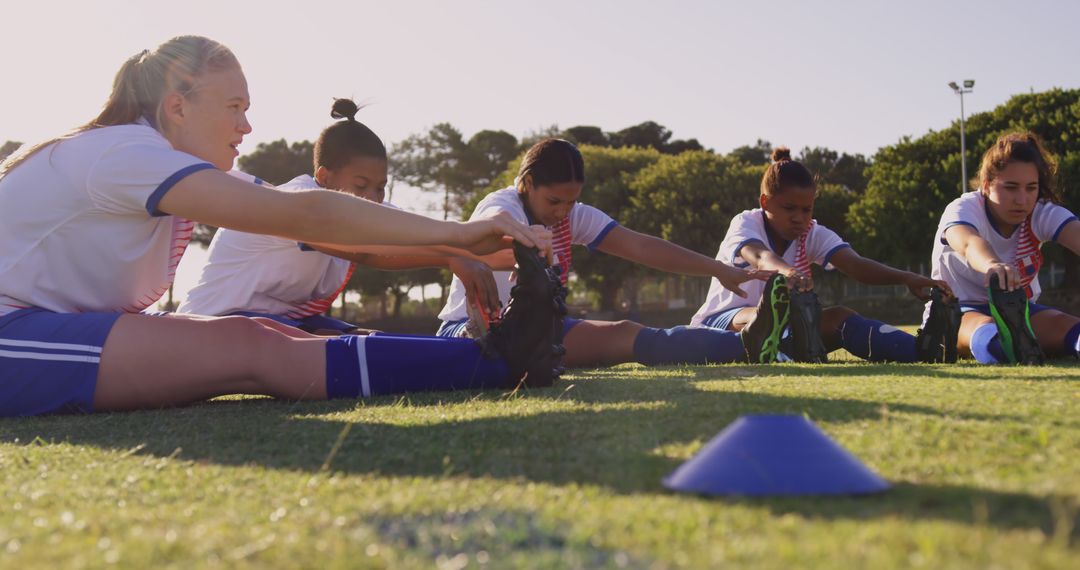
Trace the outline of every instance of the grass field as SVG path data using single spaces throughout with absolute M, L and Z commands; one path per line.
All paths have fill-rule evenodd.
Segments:
M 1041 368 L 848 364 L 647 368 L 631 366 L 571 373 L 555 388 L 511 394 L 466 393 L 307 404 L 228 398 L 184 409 L 153 412 L 0 420 L 0 568 L 129 566 L 314 567 L 541 567 L 1080 568 L 1080 367 L 1064 362 Z M 804 414 L 896 486 L 879 496 L 832 499 L 707 499 L 666 492 L 659 481 L 739 415 L 764 412 Z

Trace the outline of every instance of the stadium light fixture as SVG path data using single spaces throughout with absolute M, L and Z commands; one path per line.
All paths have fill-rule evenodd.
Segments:
M 961 155 L 962 177 L 961 186 L 960 190 L 961 194 L 966 190 L 967 183 L 966 158 L 965 121 L 963 95 L 972 92 L 975 81 L 972 79 L 963 80 L 963 89 L 954 81 L 948 83 L 948 86 L 960 97 L 961 119 Z

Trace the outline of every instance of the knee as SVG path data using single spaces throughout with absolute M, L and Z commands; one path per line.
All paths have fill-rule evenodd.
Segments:
M 213 320 L 206 323 L 214 328 L 211 337 L 222 341 L 238 353 L 237 357 L 257 358 L 261 355 L 279 349 L 282 342 L 287 342 L 289 338 L 274 329 L 272 320 L 239 316 L 231 316 Z

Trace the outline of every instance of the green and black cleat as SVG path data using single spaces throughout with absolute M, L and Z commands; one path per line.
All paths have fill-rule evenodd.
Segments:
M 517 266 L 517 282 L 511 290 L 510 300 L 485 334 L 477 340 L 488 358 L 503 358 L 509 366 L 506 387 L 513 388 L 521 384 L 531 387 L 550 387 L 562 372 L 561 362 L 565 350 L 563 346 L 563 318 L 566 313 L 566 288 L 562 286 L 557 269 L 548 266 L 537 250 L 514 242 L 513 250 Z
M 785 277 L 777 272 L 767 280 L 754 317 L 742 328 L 741 337 L 748 362 L 753 363 L 769 363 L 776 362 L 781 338 L 784 330 L 788 324 L 790 313 L 789 289 Z
M 1045 363 L 1045 355 L 1037 340 L 1030 322 L 1029 303 L 1023 287 L 1008 292 L 1001 287 L 997 275 L 990 275 L 988 293 L 990 312 L 998 330 L 1000 343 L 1009 362 L 1028 365 Z
M 941 289 L 935 287 L 930 290 L 930 301 L 927 319 L 922 328 L 918 329 L 916 336 L 916 350 L 920 361 L 927 363 L 955 363 L 957 359 L 957 341 L 962 315 L 959 303 L 956 299 L 948 300 Z
M 821 307 L 818 297 L 814 291 L 801 292 L 792 290 L 790 295 L 791 313 L 790 322 L 792 354 L 787 355 L 797 362 L 820 363 L 828 362 L 827 352 L 824 346 L 820 333 Z

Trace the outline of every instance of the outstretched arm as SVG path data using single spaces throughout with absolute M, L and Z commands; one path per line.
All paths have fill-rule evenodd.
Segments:
M 777 272 L 785 276 L 791 286 L 800 291 L 808 291 L 813 289 L 812 275 L 802 273 L 788 263 L 779 255 L 769 249 L 760 241 L 750 241 L 742 246 L 738 254 L 754 268 L 772 272 Z
M 311 191 L 305 192 L 282 192 L 243 181 L 216 170 L 209 169 L 194 173 L 182 179 L 164 195 L 158 205 L 160 211 L 208 224 L 247 232 L 276 235 L 312 244 L 375 245 L 446 245 L 464 248 L 479 254 L 487 254 L 505 247 L 505 236 L 546 252 L 550 252 L 550 233 L 526 226 L 504 214 L 469 222 L 439 221 L 402 211 L 388 208 L 338 192 Z
M 905 285 L 916 298 L 925 301 L 929 299 L 929 288 L 938 287 L 945 291 L 948 295 L 952 296 L 951 288 L 944 281 L 934 280 L 916 273 L 897 269 L 860 255 L 850 247 L 846 247 L 834 253 L 830 260 L 831 264 L 845 274 L 860 282 L 872 285 Z
M 656 269 L 672 273 L 694 276 L 707 276 L 717 278 L 723 286 L 741 296 L 746 296 L 738 285 L 751 279 L 766 279 L 770 272 L 747 271 L 741 270 L 659 238 L 630 230 L 618 225 L 599 243 L 598 250 Z
M 1065 224 L 1057 238 L 1057 242 L 1071 251 L 1075 254 L 1080 255 L 1080 221 L 1075 219 Z
M 1004 262 L 1000 259 L 986 240 L 980 236 L 974 228 L 966 225 L 955 225 L 945 229 L 944 236 L 950 247 L 966 260 L 971 268 L 984 274 L 984 286 L 989 286 L 990 275 L 997 275 L 1000 283 L 1005 284 L 1006 289 L 1011 291 L 1020 286 L 1020 276 L 1015 266 Z M 1062 233 L 1063 237 L 1075 224 L 1069 224 Z
M 395 250 L 400 253 L 383 254 L 363 253 L 333 249 L 317 245 L 314 249 L 323 253 L 350 260 L 366 266 L 389 271 L 436 267 L 446 267 L 460 279 L 465 287 L 467 299 L 479 301 L 491 314 L 497 314 L 501 307 L 498 289 L 491 268 L 484 260 L 489 259 L 501 261 L 504 256 L 499 253 L 481 257 L 443 253 L 459 251 L 441 246 L 376 246 L 371 249 Z M 512 253 L 509 258 L 513 264 Z

